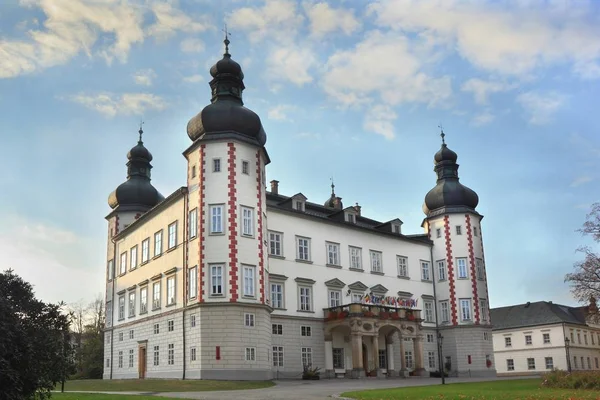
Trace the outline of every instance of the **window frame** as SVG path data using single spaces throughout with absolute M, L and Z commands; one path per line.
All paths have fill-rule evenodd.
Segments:
M 245 350 L 245 361 L 256 361 L 256 348 L 254 347 L 246 347 Z
M 468 261 L 467 257 L 458 257 L 456 258 L 457 272 L 457 279 L 469 279 L 468 268 Z M 460 263 L 464 260 L 464 264 Z M 465 268 L 462 271 L 461 268 Z M 464 271 L 464 275 L 462 274 Z
M 421 280 L 429 282 L 432 281 L 431 276 L 431 265 L 429 261 L 421 260 L 420 259 L 421 273 Z
M 269 244 L 268 248 L 270 256 L 283 257 L 283 233 L 281 232 L 268 230 L 269 240 Z M 273 250 L 279 250 L 278 253 Z
M 455 227 L 455 231 L 456 235 L 462 235 L 462 226 L 460 225 L 456 225 Z
M 480 280 L 484 280 L 485 275 L 484 272 L 484 266 L 483 259 L 481 258 L 476 258 L 476 269 L 477 279 Z
M 450 314 L 449 301 L 447 300 L 441 300 L 443 301 L 439 301 L 440 309 L 440 317 L 441 323 L 449 323 L 450 321 Z
M 225 264 L 209 264 L 209 278 L 210 288 L 209 295 L 212 297 L 221 297 L 225 295 L 225 284 L 224 275 Z M 215 276 L 219 278 L 221 284 L 217 285 L 213 285 Z M 215 292 L 215 287 L 220 287 L 220 292 Z M 221 272 L 217 275 L 215 275 L 215 271 Z
M 241 210 L 241 235 L 245 237 L 255 237 L 255 215 L 254 208 L 246 206 L 240 206 Z
M 463 298 L 459 300 L 461 321 L 464 322 L 472 322 L 473 320 L 473 316 L 472 299 Z M 465 312 L 464 314 L 465 309 L 464 304 L 468 304 L 468 318 L 465 318 Z
M 124 294 L 118 297 L 118 320 L 120 321 L 125 319 L 125 298 Z
M 361 247 L 353 246 L 349 246 L 349 260 L 350 264 L 349 269 L 358 270 L 362 271 L 363 270 L 362 259 L 362 249 Z M 353 250 L 354 250 L 358 253 L 357 254 L 353 254 Z M 357 263 L 353 262 L 357 260 Z
M 209 235 L 221 235 L 225 234 L 225 222 L 224 218 L 225 210 L 225 204 L 209 204 Z M 216 213 L 215 215 L 215 210 L 219 210 L 218 216 Z M 218 227 L 216 223 L 216 222 L 218 221 Z
M 245 160 L 242 160 L 242 174 L 249 175 L 249 162 Z
M 141 247 L 142 251 L 141 264 L 142 265 L 150 261 L 150 253 L 149 242 L 150 238 L 148 237 L 142 241 Z
M 193 267 L 188 269 L 188 298 L 191 300 L 196 298 L 198 294 L 198 268 L 199 267 L 195 266 Z
M 284 293 L 285 291 L 283 282 L 270 282 L 270 293 L 271 307 L 275 309 L 285 309 L 285 298 Z M 277 296 L 281 296 L 281 297 L 277 303 L 281 306 L 277 306 L 273 300 L 273 295 L 275 294 Z M 278 286 L 281 288 L 281 292 L 277 291 L 273 291 L 273 286 Z
M 382 253 L 381 251 L 373 250 L 369 250 L 370 256 L 370 264 L 371 270 L 370 272 L 378 274 L 383 274 L 383 260 Z
M 256 325 L 256 318 L 254 313 L 244 313 L 244 327 L 249 328 L 254 328 Z
M 438 272 L 438 281 L 446 281 L 447 279 L 447 275 L 446 260 L 441 259 L 443 260 L 438 260 L 436 261 Z
M 127 271 L 127 261 L 128 251 L 125 251 L 121 253 L 120 256 L 119 261 L 120 259 L 119 266 L 119 276 L 120 276 L 124 275 Z
M 212 159 L 212 172 L 215 173 L 219 173 L 222 171 L 221 158 L 219 157 L 217 157 Z
M 528 357 L 527 360 L 527 369 L 530 370 L 536 370 L 535 359 L 536 358 Z
M 256 266 L 244 264 L 240 266 L 242 266 L 243 297 L 252 298 L 256 298 Z M 248 275 L 247 273 L 251 273 Z
M 312 365 L 312 348 L 310 347 L 301 347 L 301 363 L 302 367 L 311 367 Z
M 198 233 L 198 208 L 193 208 L 195 209 L 190 210 L 188 214 L 188 232 L 189 238 L 190 240 L 197 237 Z
M 129 265 L 130 271 L 136 269 L 138 264 L 137 256 L 138 250 L 138 245 L 136 244 L 130 248 L 130 254 L 129 256 L 130 260 Z
M 342 291 L 338 289 L 329 289 L 328 292 L 328 303 L 330 308 L 333 307 L 338 307 L 342 305 Z M 335 302 L 338 304 L 333 304 Z
M 326 241 L 325 243 L 326 251 L 326 264 L 334 266 L 341 266 L 340 253 L 340 244 L 338 243 Z
M 300 236 L 296 236 L 296 260 L 302 261 L 305 262 L 311 262 L 311 239 L 307 237 Z M 305 248 L 304 252 L 306 256 L 306 258 L 302 258 L 301 255 L 303 255 L 303 251 L 301 250 L 301 246 L 303 249 Z M 305 241 L 307 245 L 301 245 L 301 241 Z
M 306 285 L 298 285 L 298 311 L 303 312 L 314 312 L 313 299 L 313 289 L 312 285 Z M 304 301 L 303 303 L 303 297 L 308 299 L 308 302 Z M 306 292 L 303 294 L 303 290 Z
M 162 304 L 162 287 L 160 279 L 152 284 L 152 310 L 157 310 L 161 308 Z M 157 293 L 156 288 L 158 288 L 158 292 Z
M 506 359 L 506 365 L 507 371 L 514 371 L 515 369 L 514 363 L 514 359 Z
M 173 275 L 167 277 L 166 281 L 167 283 L 167 291 L 166 293 L 167 297 L 167 302 L 166 306 L 170 306 L 175 305 L 177 301 L 176 296 L 176 277 L 173 273 Z M 171 284 L 172 281 L 172 286 Z
M 147 313 L 148 309 L 147 305 L 148 301 L 148 287 L 147 285 L 141 288 L 140 289 L 140 309 L 139 314 L 143 314 Z
M 545 369 L 550 369 L 550 370 L 554 368 L 553 361 L 553 357 L 545 357 Z
M 283 367 L 284 365 L 284 348 L 283 346 L 279 346 L 275 345 L 277 346 L 272 346 L 272 352 L 273 366 L 276 367 Z
M 173 249 L 177 247 L 178 240 L 177 235 L 178 225 L 178 221 L 175 221 L 168 225 L 167 233 L 168 231 L 168 236 L 167 251 Z
M 162 229 L 154 233 L 154 248 L 153 257 L 158 257 L 162 255 L 163 230 Z
M 434 310 L 433 301 L 431 300 L 424 300 L 423 303 L 424 318 L 424 322 L 430 323 L 434 323 L 435 322 L 434 317 Z M 429 309 L 428 311 L 428 307 L 429 305 Z
M 397 276 L 403 278 L 407 278 L 409 277 L 408 266 L 408 257 L 400 255 L 396 255 L 397 267 Z

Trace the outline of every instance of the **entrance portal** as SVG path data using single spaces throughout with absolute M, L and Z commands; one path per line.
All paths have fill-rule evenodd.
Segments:
M 139 379 L 145 379 L 146 375 L 146 358 L 147 360 L 146 351 L 146 347 L 144 346 L 140 346 L 138 350 L 138 363 Z
M 365 374 L 367 377 L 369 374 L 369 368 L 368 357 L 367 348 L 365 344 L 366 343 L 362 343 L 362 361 Z

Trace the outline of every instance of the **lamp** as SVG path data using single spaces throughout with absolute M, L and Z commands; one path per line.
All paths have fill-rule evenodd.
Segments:
M 570 345 L 570 341 L 568 337 L 565 337 L 565 345 L 567 362 L 568 372 L 570 373 L 572 369 L 571 366 L 570 356 L 569 351 Z
M 439 359 L 439 368 L 443 386 L 445 383 L 445 374 L 443 362 L 442 347 L 443 349 L 443 336 L 439 330 L 438 329 L 437 335 Z

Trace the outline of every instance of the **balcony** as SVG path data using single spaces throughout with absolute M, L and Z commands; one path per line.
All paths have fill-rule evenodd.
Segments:
M 400 308 L 387 306 L 355 303 L 335 307 L 323 308 L 325 321 L 342 320 L 355 317 L 364 318 L 370 318 L 382 320 L 409 321 L 414 322 L 422 322 L 421 315 L 421 310 L 417 310 L 409 308 Z

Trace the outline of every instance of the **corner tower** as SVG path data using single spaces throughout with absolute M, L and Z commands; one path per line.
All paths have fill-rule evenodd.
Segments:
M 481 226 L 482 215 L 475 210 L 479 202 L 478 195 L 472 190 L 459 182 L 457 158 L 457 154 L 448 148 L 445 142 L 445 133 L 441 131 L 442 145 L 434 157 L 437 179 L 436 186 L 427 193 L 423 207 L 426 216 L 424 227 L 434 244 L 432 252 L 433 257 L 438 321 L 443 340 L 443 361 L 450 374 L 461 376 L 484 376 L 495 375 L 493 356 L 492 336 Z
M 187 133 L 193 144 L 183 152 L 188 162 L 188 247 L 186 265 L 189 281 L 186 298 L 189 306 L 200 308 L 201 334 L 196 338 L 190 337 L 186 350 L 187 355 L 190 346 L 201 347 L 199 363 L 191 364 L 187 376 L 191 378 L 214 379 L 271 379 L 271 364 L 269 360 L 271 341 L 270 309 L 266 290 L 268 273 L 265 242 L 266 222 L 265 166 L 270 162 L 265 148 L 266 136 L 259 116 L 244 106 L 242 95 L 244 88 L 242 67 L 229 54 L 229 41 L 226 35 L 224 57 L 210 68 L 211 103 L 188 122 Z M 218 319 L 219 329 L 211 328 Z

